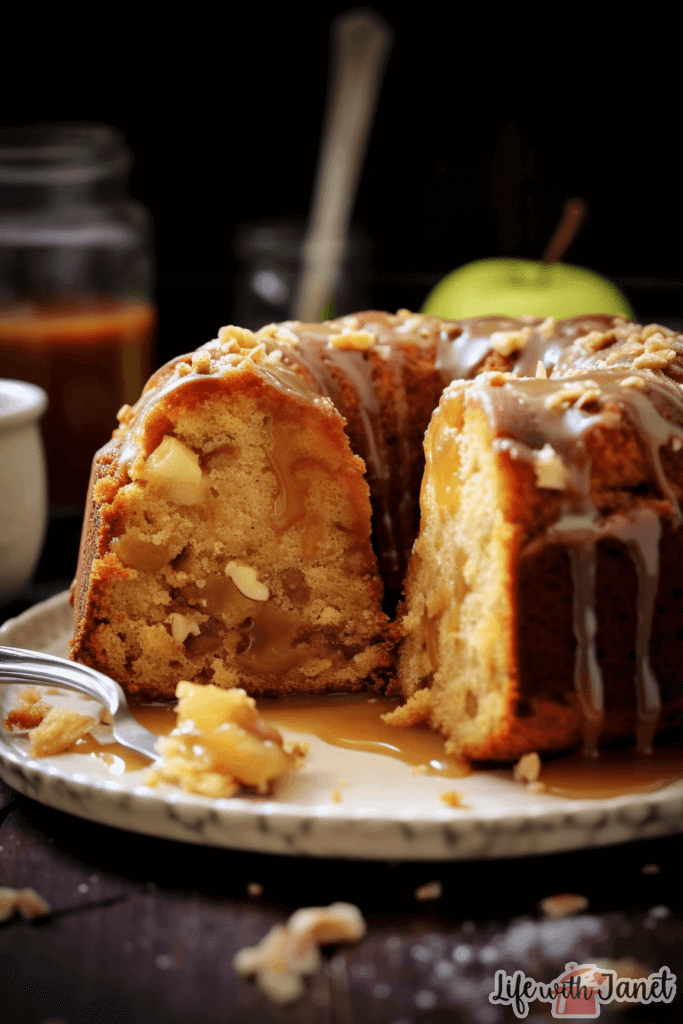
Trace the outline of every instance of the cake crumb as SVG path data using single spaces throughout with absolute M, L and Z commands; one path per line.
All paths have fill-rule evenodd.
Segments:
M 544 916 L 554 920 L 558 920 L 575 915 L 588 909 L 589 905 L 589 900 L 583 895 L 572 893 L 559 893 L 546 897 L 540 901 L 540 908 Z
M 566 489 L 568 480 L 568 472 L 561 458 L 547 441 L 544 446 L 534 454 L 534 469 L 537 486 L 541 489 L 549 489 L 562 490 Z
M 417 887 L 414 892 L 415 899 L 419 901 L 434 901 L 440 899 L 443 893 L 443 887 L 441 881 L 435 880 Z
M 89 732 L 95 723 L 95 719 L 66 708 L 52 707 L 38 726 L 29 732 L 30 746 L 30 753 L 32 757 L 41 757 L 53 755 L 64 751 L 76 741 Z
M 440 800 L 449 807 L 463 809 L 468 809 L 469 806 L 463 802 L 463 796 L 460 792 L 453 790 L 449 791 L 445 791 L 439 794 Z
M 539 780 L 541 768 L 541 761 L 537 752 L 533 752 L 523 755 L 515 765 L 513 771 L 513 776 L 516 781 L 521 781 L 529 783 L 534 783 Z
M 32 889 L 26 888 L 20 890 L 7 887 L 0 887 L 0 923 L 10 920 L 17 912 L 26 920 L 32 920 L 38 917 L 44 916 L 49 913 L 51 909 L 48 903 Z
M 255 882 L 251 882 L 247 884 L 246 890 L 249 896 L 255 897 L 259 897 L 263 894 L 264 888 L 260 883 Z
M 360 910 L 352 904 L 338 902 L 326 907 L 302 908 L 294 912 L 285 925 L 275 925 L 256 946 L 238 951 L 233 960 L 234 969 L 242 976 L 255 976 L 257 986 L 272 1002 L 283 1005 L 299 998 L 305 991 L 303 976 L 314 974 L 319 970 L 321 962 L 319 947 L 323 945 L 359 941 L 365 933 L 366 926 Z
M 342 803 L 342 788 L 348 785 L 347 781 L 343 779 L 340 779 L 337 786 L 332 794 L 332 799 L 334 803 Z
M 329 341 L 330 345 L 341 350 L 354 351 L 364 351 L 370 348 L 374 345 L 375 339 L 374 335 L 367 331 L 355 330 L 345 330 L 340 334 L 331 335 Z
M 8 713 L 4 721 L 4 725 L 8 730 L 25 732 L 37 728 L 51 709 L 52 705 L 46 703 L 42 700 L 40 692 L 32 687 L 27 687 L 18 694 L 18 703 Z

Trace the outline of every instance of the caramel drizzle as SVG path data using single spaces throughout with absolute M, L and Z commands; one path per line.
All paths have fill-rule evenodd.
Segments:
M 645 377 L 647 392 L 619 385 L 632 372 L 606 371 L 588 376 L 581 375 L 560 380 L 511 380 L 502 386 L 482 388 L 483 402 L 492 428 L 512 436 L 494 442 L 499 450 L 507 450 L 512 458 L 533 461 L 541 444 L 548 439 L 568 470 L 568 488 L 559 519 L 535 545 L 558 542 L 568 547 L 573 583 L 573 630 L 576 641 L 574 676 L 575 689 L 582 710 L 584 752 L 596 757 L 604 715 L 604 685 L 596 648 L 598 626 L 595 593 L 598 543 L 604 538 L 614 538 L 626 545 L 638 578 L 635 685 L 637 708 L 637 751 L 650 753 L 661 709 L 660 687 L 649 662 L 649 650 L 659 577 L 659 546 L 661 531 L 659 516 L 650 508 L 637 508 L 628 515 L 617 513 L 601 518 L 592 500 L 590 486 L 590 464 L 585 438 L 596 425 L 606 424 L 604 405 L 617 404 L 632 424 L 649 463 L 651 475 L 671 507 L 673 523 L 681 523 L 681 508 L 661 463 L 660 448 L 674 438 L 683 439 L 683 429 L 662 417 L 652 402 L 652 394 L 683 416 L 683 399 L 675 386 Z M 584 409 L 548 410 L 545 400 L 566 386 L 583 380 L 596 382 L 600 390 L 600 411 L 591 413 Z
M 523 377 L 535 377 L 537 362 L 542 361 L 549 373 L 560 362 L 564 353 L 579 339 L 592 331 L 604 332 L 627 323 L 623 318 L 599 314 L 592 314 L 557 320 L 543 320 L 532 317 L 512 318 L 500 316 L 484 316 L 453 322 L 442 328 L 437 347 L 435 368 L 440 372 L 445 384 L 455 379 L 470 379 L 475 376 L 482 363 L 492 351 L 491 335 L 497 332 L 508 332 L 531 328 L 531 333 L 524 346 L 514 353 L 510 369 Z
M 427 323 L 428 333 L 419 335 L 413 326 L 382 313 L 370 312 L 356 315 L 357 329 L 372 332 L 376 340 L 371 348 L 362 352 L 336 347 L 331 339 L 340 332 L 327 323 L 317 325 L 292 322 L 287 325 L 301 340 L 300 344 L 282 354 L 287 363 L 297 364 L 310 375 L 318 392 L 328 398 L 349 422 L 360 421 L 361 432 L 351 437 L 353 450 L 366 462 L 373 508 L 373 543 L 382 575 L 391 590 L 400 591 L 410 547 L 414 538 L 416 498 L 411 482 L 411 457 L 407 426 L 409 413 L 405 390 L 406 345 L 434 346 L 438 327 L 419 317 L 420 323 Z M 392 405 L 382 404 L 378 391 L 377 379 L 385 369 L 391 377 Z M 354 394 L 353 404 L 347 402 L 344 385 Z M 388 437 L 395 431 L 397 447 L 395 453 Z M 395 485 L 400 482 L 400 496 L 397 503 Z

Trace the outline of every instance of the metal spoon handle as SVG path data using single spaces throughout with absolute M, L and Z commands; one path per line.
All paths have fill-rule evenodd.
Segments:
M 77 691 L 92 697 L 107 707 L 113 718 L 112 728 L 115 739 L 123 745 L 154 760 L 158 760 L 160 755 L 155 749 L 156 736 L 139 724 L 130 712 L 124 692 L 117 682 L 93 668 L 45 653 L 16 648 L 0 647 L 0 683 L 15 683 L 21 681 L 29 684 L 42 683 Z

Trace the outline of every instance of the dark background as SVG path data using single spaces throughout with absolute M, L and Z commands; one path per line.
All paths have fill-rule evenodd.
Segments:
M 476 258 L 504 254 L 539 258 L 569 195 L 579 195 L 588 203 L 588 216 L 566 259 L 618 280 L 642 320 L 682 316 L 683 258 L 681 254 L 680 61 L 673 30 L 640 9 L 637 21 L 622 15 L 602 23 L 595 9 L 559 8 L 533 16 L 478 8 L 386 5 L 375 8 L 393 27 L 395 36 L 354 214 L 372 238 L 371 262 L 365 274 L 368 305 L 419 307 L 431 285 L 455 266 Z M 261 218 L 306 215 L 314 171 L 326 89 L 329 25 L 345 5 L 274 9 L 253 4 L 249 7 L 182 8 L 182 18 L 165 9 L 154 25 L 144 25 L 141 10 L 102 11 L 107 28 L 65 22 L 64 15 L 16 30 L 16 64 L 3 70 L 5 121 L 81 120 L 105 122 L 120 128 L 136 157 L 130 192 L 150 209 L 155 223 L 160 321 L 159 359 L 196 347 L 233 318 L 237 264 L 231 244 L 237 224 Z
M 680 130 L 680 50 L 675 29 L 644 8 L 637 17 L 596 8 L 556 8 L 528 13 L 486 7 L 421 5 L 375 7 L 395 34 L 353 218 L 370 237 L 369 259 L 362 269 L 364 307 L 418 309 L 432 286 L 451 269 L 476 258 L 506 254 L 539 259 L 569 196 L 583 197 L 589 212 L 565 259 L 611 277 L 624 289 L 639 319 L 683 327 L 683 277 Z M 262 219 L 307 215 L 325 103 L 331 21 L 347 7 L 321 3 L 316 8 L 248 6 L 158 8 L 152 24 L 148 8 L 98 8 L 97 21 L 59 9 L 35 13 L 27 7 L 6 12 L 0 80 L 4 124 L 76 120 L 108 123 L 121 130 L 135 156 L 129 191 L 150 209 L 154 221 L 159 321 L 157 364 L 215 337 L 218 326 L 235 321 L 239 266 L 233 246 L 237 226 Z M 10 610 L 12 614 L 71 579 L 80 530 L 80 508 L 62 518 L 54 511 L 36 585 Z

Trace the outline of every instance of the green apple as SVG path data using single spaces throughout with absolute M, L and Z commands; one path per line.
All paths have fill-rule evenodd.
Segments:
M 458 268 L 444 278 L 431 292 L 423 305 L 422 312 L 450 319 L 460 319 L 489 314 L 515 317 L 526 313 L 543 318 L 550 315 L 558 319 L 592 313 L 613 315 L 620 314 L 632 320 L 635 316 L 625 296 L 607 279 L 588 269 L 561 262 L 550 263 L 512 258 L 495 258 L 475 261 Z

